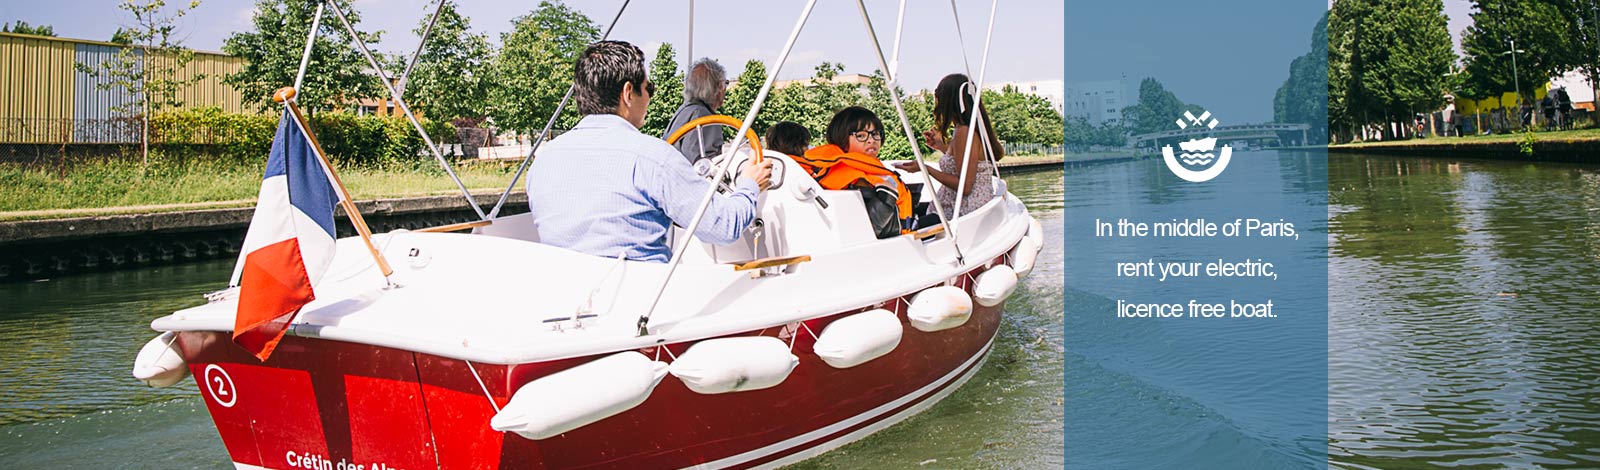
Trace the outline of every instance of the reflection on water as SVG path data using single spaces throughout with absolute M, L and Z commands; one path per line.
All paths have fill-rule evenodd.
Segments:
M 1157 159 L 1067 169 L 1065 201 L 1069 227 L 1065 264 L 1074 268 L 1065 275 L 1065 385 L 1067 467 L 1089 469 L 1195 468 L 1258 469 L 1321 468 L 1325 459 L 1325 332 L 1322 308 L 1326 303 L 1324 230 L 1327 158 L 1304 152 L 1251 151 L 1238 153 L 1222 179 L 1209 184 L 1193 184 L 1179 179 Z M 1306 238 L 1298 242 L 1215 238 L 1204 240 L 1147 239 L 1110 241 L 1096 236 L 1090 225 L 1098 218 L 1158 221 L 1199 218 L 1269 217 L 1287 217 Z M 1217 279 L 1171 282 L 1118 280 L 1108 269 L 1115 262 L 1152 260 L 1203 260 L 1256 256 L 1277 263 L 1276 271 L 1294 281 L 1279 283 Z M 1183 302 L 1187 299 L 1223 301 L 1217 292 L 1248 292 L 1248 298 L 1276 299 L 1286 320 L 1118 319 L 1114 313 L 1118 300 Z
M 203 302 L 201 295 L 224 285 L 232 267 L 232 260 L 78 276 L 16 284 L 0 284 L 0 356 L 7 366 L 0 369 L 0 425 L 41 420 L 148 404 L 194 393 L 193 388 L 175 387 L 167 389 L 136 388 L 130 372 L 135 354 L 155 334 L 148 326 L 153 318 Z
M 148 327 L 153 318 L 202 302 L 200 294 L 220 288 L 232 270 L 231 259 L 153 269 L 93 274 L 25 284 L 0 284 L 0 355 L 7 367 L 0 368 L 0 468 L 96 467 L 110 461 L 143 468 L 224 468 L 231 464 L 191 380 L 166 389 L 149 389 L 132 379 L 129 371 L 136 351 L 155 334 Z M 987 365 L 967 384 L 938 405 L 903 423 L 859 442 L 801 464 L 801 468 L 903 468 L 925 464 L 933 468 L 1044 468 L 1061 466 L 1062 329 L 1061 170 L 1005 175 L 1012 191 L 1027 203 L 1046 228 L 1047 243 L 1033 271 L 1008 301 L 1006 317 Z
M 1030 276 L 1024 278 L 1006 304 L 1002 325 L 987 362 L 971 380 L 937 405 L 893 427 L 855 443 L 791 467 L 799 469 L 845 468 L 1060 468 L 1064 462 L 1062 432 L 1063 365 L 1061 344 L 1063 336 L 1062 245 L 1062 170 L 1004 174 L 1012 192 L 1025 203 L 1044 228 L 1047 241 Z
M 1600 168 L 1569 165 L 1336 155 L 1330 162 L 1330 303 L 1329 366 L 1330 458 L 1335 468 L 1415 468 L 1438 467 L 1499 468 L 1600 468 L 1600 308 Z

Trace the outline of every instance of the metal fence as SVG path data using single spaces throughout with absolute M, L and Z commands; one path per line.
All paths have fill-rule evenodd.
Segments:
M 1064 144 L 1018 143 L 1003 143 L 1007 155 L 1049 155 L 1064 154 Z
M 136 144 L 142 141 L 143 126 L 141 120 L 136 118 L 82 119 L 58 118 L 32 118 L 0 117 L 0 144 Z M 178 135 L 170 130 L 151 127 L 151 143 L 176 143 L 209 144 L 226 140 L 229 136 L 211 129 L 187 130 Z

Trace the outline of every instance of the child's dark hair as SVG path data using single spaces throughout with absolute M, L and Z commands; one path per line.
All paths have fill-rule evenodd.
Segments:
M 883 124 L 877 115 L 868 109 L 858 106 L 851 106 L 838 111 L 830 122 L 826 131 L 826 139 L 828 143 L 833 144 L 844 150 L 848 150 L 851 137 L 855 132 L 863 131 L 870 128 L 881 134 L 885 132 Z
M 803 155 L 809 145 L 811 138 L 809 130 L 800 124 L 788 121 L 782 121 L 774 125 L 766 132 L 765 139 L 767 148 L 784 154 L 795 156 Z

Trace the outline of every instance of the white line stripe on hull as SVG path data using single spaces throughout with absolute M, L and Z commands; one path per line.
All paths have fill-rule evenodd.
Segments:
M 911 393 L 846 420 L 758 449 L 722 459 L 686 468 L 700 470 L 727 468 L 789 450 L 806 443 L 869 421 L 915 400 L 922 400 L 899 412 L 839 437 L 755 467 L 761 469 L 772 469 L 799 462 L 841 447 L 881 430 L 894 425 L 935 405 L 961 387 L 981 370 L 998 334 L 998 329 L 979 352 L 939 379 Z M 236 470 L 271 470 L 267 468 L 233 461 Z M 929 395 L 934 390 L 945 384 L 950 385 Z

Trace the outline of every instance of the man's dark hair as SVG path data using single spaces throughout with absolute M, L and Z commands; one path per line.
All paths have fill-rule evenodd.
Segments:
M 633 83 L 635 93 L 642 92 L 647 83 L 643 52 L 632 44 L 622 41 L 601 41 L 588 46 L 577 60 L 574 71 L 574 96 L 578 110 L 582 115 L 615 113 L 619 104 L 619 97 L 626 83 Z
M 782 121 L 772 126 L 767 132 L 765 137 L 767 148 L 777 152 L 793 156 L 799 156 L 804 154 L 812 137 L 809 130 L 800 124 L 788 121 Z
M 849 151 L 849 142 L 855 132 L 871 129 L 879 133 L 885 133 L 884 125 L 877 115 L 868 109 L 858 106 L 851 106 L 838 111 L 830 122 L 826 131 L 826 139 L 830 144 L 837 145 L 842 150 Z

